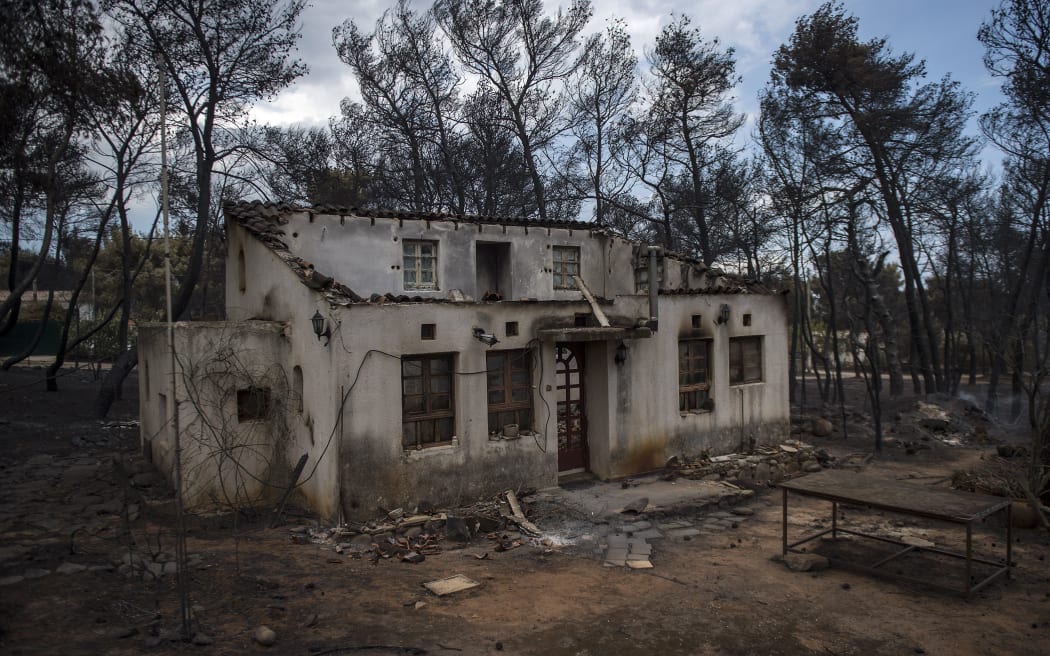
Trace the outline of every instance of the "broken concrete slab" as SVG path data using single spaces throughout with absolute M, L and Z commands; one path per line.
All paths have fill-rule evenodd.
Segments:
M 631 569 L 651 569 L 655 566 L 648 560 L 642 561 L 628 561 L 627 566 Z
M 656 528 L 652 528 L 647 530 L 638 532 L 634 534 L 634 537 L 647 540 L 660 539 L 664 537 L 663 532 Z
M 673 538 L 690 538 L 701 535 L 701 531 L 695 528 L 678 528 L 667 531 L 666 536 Z
M 658 523 L 657 528 L 663 531 L 668 531 L 676 529 L 688 528 L 692 525 L 689 522 L 681 521 L 672 521 L 670 522 Z
M 443 596 L 477 587 L 481 584 L 461 574 L 457 574 L 452 576 L 424 583 L 423 586 L 432 593 L 438 596 Z
M 631 523 L 626 523 L 621 526 L 621 530 L 625 533 L 630 533 L 647 530 L 652 527 L 652 522 L 641 520 Z

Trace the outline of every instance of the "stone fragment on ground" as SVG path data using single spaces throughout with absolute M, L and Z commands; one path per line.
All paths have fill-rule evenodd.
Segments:
M 786 566 L 793 571 L 800 572 L 822 571 L 826 569 L 830 566 L 830 562 L 826 557 L 815 554 L 807 553 L 803 554 L 797 553 L 788 553 L 783 559 Z
M 70 562 L 65 562 L 56 568 L 55 572 L 59 574 L 72 574 L 81 572 L 87 570 L 88 566 Z
M 260 645 L 267 647 L 274 645 L 277 639 L 276 633 L 271 629 L 264 625 L 260 625 L 253 632 L 253 640 Z

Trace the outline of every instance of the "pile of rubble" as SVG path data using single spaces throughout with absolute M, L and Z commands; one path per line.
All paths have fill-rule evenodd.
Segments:
M 833 459 L 826 451 L 796 440 L 789 440 L 777 446 L 759 446 L 751 453 L 736 453 L 711 457 L 704 455 L 682 461 L 676 458 L 669 465 L 669 475 L 685 477 L 696 480 L 721 481 L 738 481 L 759 484 L 770 482 L 778 482 L 796 475 L 820 471 L 832 464 Z
M 962 446 L 974 443 L 986 443 L 990 441 L 989 432 L 992 422 L 980 408 L 971 402 L 959 399 L 946 399 L 940 403 L 916 402 L 913 408 L 905 412 L 896 413 L 894 423 L 887 431 L 887 442 L 891 444 L 896 443 L 912 453 L 929 448 L 929 442 L 935 441 L 951 446 Z
M 331 528 L 318 528 L 301 526 L 290 529 L 292 542 L 318 544 L 339 554 L 354 558 L 369 558 L 374 562 L 384 559 L 413 563 L 418 563 L 443 551 L 443 540 L 466 543 L 481 535 L 494 543 L 494 550 L 498 552 L 510 550 L 531 542 L 546 547 L 552 546 L 540 537 L 540 531 L 525 515 L 526 506 L 513 491 L 508 490 L 498 498 L 452 512 L 421 513 L 407 514 L 402 508 L 391 511 L 380 519 L 365 523 L 351 523 Z

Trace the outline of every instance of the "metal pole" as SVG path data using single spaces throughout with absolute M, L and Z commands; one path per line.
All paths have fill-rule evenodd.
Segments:
M 966 525 L 966 569 L 965 592 L 968 597 L 971 591 L 972 549 L 972 522 L 968 522 Z
M 832 500 L 832 538 L 837 540 L 837 502 Z
M 175 471 L 174 479 L 176 516 L 176 545 L 177 585 L 180 602 L 181 635 L 184 640 L 191 638 L 190 615 L 187 586 L 188 578 L 185 544 L 184 508 L 182 494 L 181 442 L 177 393 L 176 357 L 171 282 L 172 276 L 170 235 L 166 128 L 166 100 L 164 62 L 158 58 L 161 128 L 161 197 L 165 251 L 165 290 L 168 348 L 170 357 L 171 413 L 174 441 Z
M 788 550 L 787 526 L 788 516 L 788 493 L 787 488 L 782 488 L 782 554 L 787 556 Z
M 1006 506 L 1006 572 L 1005 576 L 1009 579 L 1011 575 L 1012 532 L 1012 504 Z

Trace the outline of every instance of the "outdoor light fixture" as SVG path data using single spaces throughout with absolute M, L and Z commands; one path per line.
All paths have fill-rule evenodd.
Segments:
M 490 347 L 498 343 L 499 341 L 494 334 L 486 333 L 483 328 L 475 327 L 473 329 L 473 337 L 486 344 Z
M 323 336 L 325 339 L 325 346 L 327 346 L 330 340 L 331 334 L 330 328 L 326 326 L 326 323 L 324 318 L 319 311 L 315 311 L 315 313 L 311 319 L 313 330 L 319 341 Z
M 625 363 L 627 355 L 628 347 L 621 341 L 615 350 L 614 361 L 618 366 L 622 366 Z
M 722 304 L 720 308 L 717 323 L 722 324 L 727 324 L 730 319 L 730 306 L 727 304 Z

